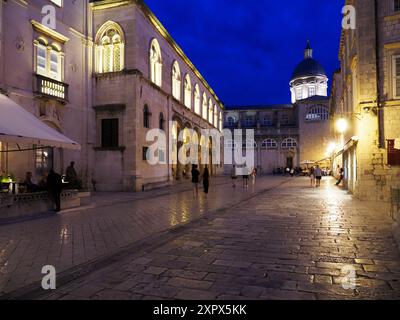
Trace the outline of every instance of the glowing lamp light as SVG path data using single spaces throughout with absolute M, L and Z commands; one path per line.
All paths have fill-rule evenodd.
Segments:
M 327 152 L 329 155 L 334 153 L 336 150 L 336 143 L 332 143 L 334 142 L 330 143 L 327 149 Z
M 346 119 L 342 118 L 338 120 L 336 124 L 337 131 L 342 134 L 346 132 L 348 128 L 348 121 Z

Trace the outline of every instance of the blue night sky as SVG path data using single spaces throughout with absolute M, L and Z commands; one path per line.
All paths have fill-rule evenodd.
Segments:
M 341 10 L 344 0 L 290 0 L 286 2 L 274 0 L 245 1 L 241 0 L 174 0 L 170 1 L 154 0 L 146 0 L 147 4 L 156 15 L 218 95 L 225 105 L 248 105 L 290 103 L 289 81 L 296 66 L 303 58 L 303 52 L 308 38 L 314 50 L 314 56 L 325 68 L 331 83 L 332 74 L 339 67 L 338 54 L 341 26 Z

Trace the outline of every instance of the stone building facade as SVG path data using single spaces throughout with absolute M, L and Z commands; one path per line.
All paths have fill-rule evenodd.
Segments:
M 398 144 L 400 135 L 400 3 L 396 0 L 369 0 L 361 1 L 345 1 L 356 8 L 356 28 L 342 31 L 340 54 L 341 70 L 337 73 L 331 103 L 333 114 L 333 127 L 336 134 L 338 146 L 334 162 L 345 169 L 345 183 L 349 190 L 362 199 L 378 201 L 386 201 L 390 200 L 390 188 L 400 186 L 400 152 Z
M 0 0 L 0 89 L 12 99 L 46 123 L 82 145 L 81 153 L 59 149 L 36 149 L 31 146 L 21 146 L 31 151 L 12 153 L 1 153 L 0 165 L 3 172 L 13 173 L 20 181 L 28 170 L 36 173 L 37 178 L 53 166 L 59 172 L 64 172 L 70 161 L 74 161 L 85 187 L 105 191 L 137 191 L 169 184 L 184 177 L 189 168 L 176 164 L 177 149 L 168 147 L 157 152 L 161 164 L 149 165 L 145 158 L 152 142 L 146 142 L 146 135 L 152 128 L 165 130 L 167 140 L 176 143 L 181 131 L 192 129 L 200 133 L 200 129 L 222 129 L 223 105 L 213 90 L 147 6 L 141 0 L 119 1 L 114 0 L 92 1 L 85 0 L 69 1 L 44 1 Z M 42 7 L 50 4 L 56 6 L 57 22 L 55 31 L 42 25 Z M 219 163 L 210 167 L 215 175 L 223 169 Z M 20 147 L 3 143 L 0 148 L 4 151 Z M 47 83 L 58 89 L 51 91 L 37 86 Z M 211 141 L 202 141 L 203 145 L 211 149 Z
M 313 52 L 309 43 L 307 43 L 304 56 L 304 60 L 300 62 L 293 73 L 290 83 L 290 91 L 294 103 L 281 105 L 249 106 L 230 106 L 226 108 L 224 125 L 226 129 L 254 129 L 255 141 L 246 141 L 245 131 L 243 137 L 243 147 L 249 147 L 254 146 L 255 156 L 255 166 L 261 174 L 270 174 L 279 168 L 286 168 L 305 167 L 314 163 L 325 165 L 326 153 L 330 143 L 329 100 L 327 93 L 328 78 L 323 67 L 313 57 Z M 229 140 L 225 142 L 226 152 L 236 147 L 241 148 Z M 226 166 L 226 172 L 230 171 L 233 166 Z
M 79 165 L 80 175 L 87 181 L 91 171 L 88 160 L 91 152 L 89 133 L 92 119 L 90 107 L 92 94 L 91 79 L 91 63 L 89 58 L 91 31 L 89 27 L 89 7 L 85 1 L 64 1 L 60 8 L 53 1 L 41 0 L 27 2 L 18 0 L 8 1 L 1 0 L 0 5 L 0 90 L 10 98 L 49 126 L 81 144 L 81 152 L 48 148 L 40 149 L 40 146 L 7 143 L 0 143 L 0 172 L 14 175 L 17 181 L 23 180 L 27 171 L 34 172 L 37 180 L 53 166 L 60 172 L 64 172 L 69 161 L 76 161 Z M 41 23 L 44 16 L 41 9 L 47 5 L 56 6 L 56 30 L 49 29 Z M 4 151 L 31 149 L 23 152 L 4 153 Z

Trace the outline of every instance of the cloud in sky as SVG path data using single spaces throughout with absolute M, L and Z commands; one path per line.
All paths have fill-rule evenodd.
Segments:
M 303 58 L 303 52 L 308 38 L 314 50 L 314 56 L 325 68 L 331 80 L 334 71 L 339 67 L 338 56 L 343 0 L 297 0 L 283 1 L 261 0 L 254 1 L 232 0 L 174 0 L 168 1 L 146 0 L 147 4 L 196 66 L 226 105 L 240 105 L 290 103 L 289 81 L 296 66 Z

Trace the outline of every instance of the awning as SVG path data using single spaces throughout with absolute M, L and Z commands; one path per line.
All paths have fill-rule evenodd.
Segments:
M 69 149 L 80 150 L 80 145 L 76 142 L 68 138 L 54 129 L 48 126 L 9 98 L 1 93 L 0 96 L 0 142 L 32 144 L 43 146 Z

